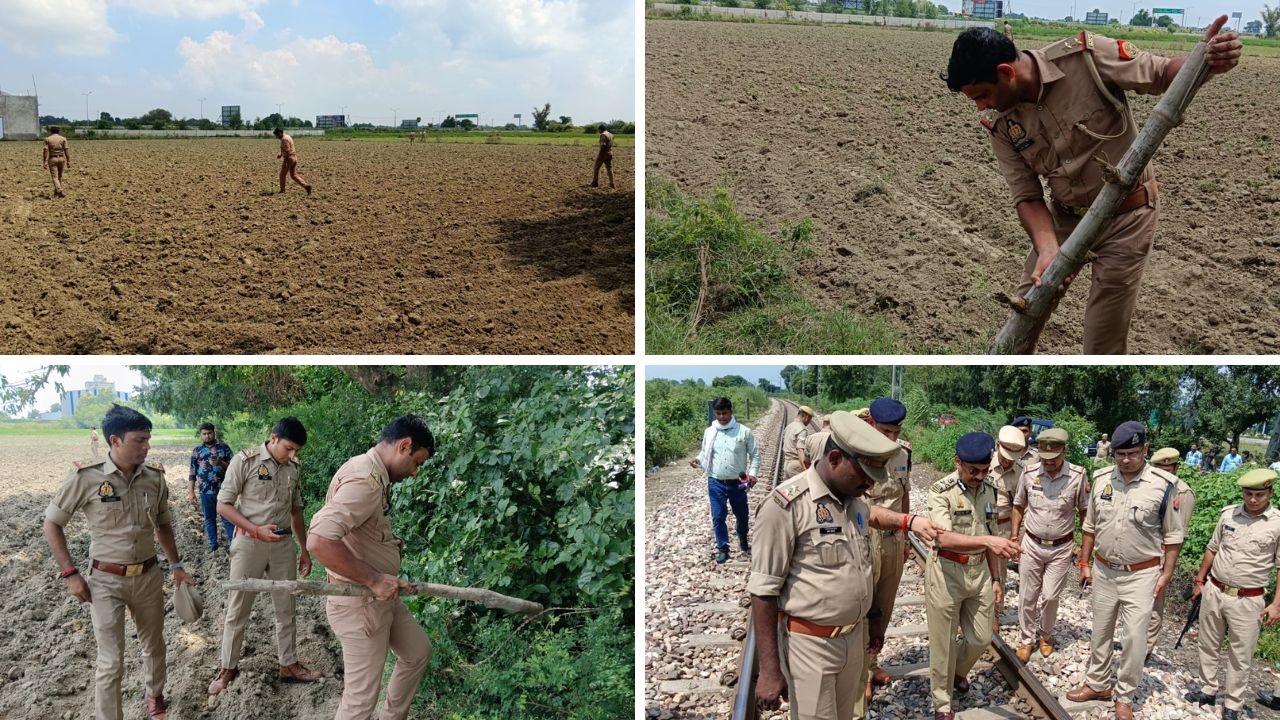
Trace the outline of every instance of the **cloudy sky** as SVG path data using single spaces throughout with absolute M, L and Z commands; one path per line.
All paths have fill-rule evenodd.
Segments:
M 611 119 L 635 120 L 635 0 L 492 0 L 486 3 L 437 0 L 0 0 L 0 91 L 28 94 L 34 73 L 42 114 L 84 119 L 87 92 L 90 118 L 104 111 L 118 117 L 138 116 L 158 106 L 184 117 L 200 117 L 218 118 L 221 105 L 240 105 L 246 120 L 276 112 L 311 120 L 317 115 L 346 113 L 352 122 L 388 123 L 411 116 L 435 122 L 450 114 L 479 113 L 483 122 L 508 122 L 518 112 L 529 125 L 533 108 L 551 102 L 552 116 L 569 115 L 578 123 Z
M 1264 2 L 1256 0 L 1236 1 L 1227 3 L 1196 0 L 1190 3 L 1177 1 L 1150 3 L 1133 2 L 1129 0 L 1035 0 L 1005 0 L 1006 11 L 1022 13 L 1034 17 L 1061 19 L 1067 16 L 1082 18 L 1087 12 L 1098 9 L 1125 23 L 1140 9 L 1166 8 L 1183 9 L 1186 20 L 1182 23 L 1176 15 L 1171 17 L 1180 25 L 1203 27 L 1219 15 L 1240 11 L 1243 15 L 1240 27 L 1252 20 L 1259 20 Z M 960 6 L 960 0 L 940 0 L 943 4 L 953 9 Z M 1230 29 L 1235 29 L 1237 20 L 1229 20 Z

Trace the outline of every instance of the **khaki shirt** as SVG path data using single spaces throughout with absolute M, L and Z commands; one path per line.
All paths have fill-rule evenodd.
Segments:
M 1095 535 L 1095 550 L 1109 561 L 1126 564 L 1136 564 L 1163 555 L 1162 544 L 1179 545 L 1185 540 L 1186 528 L 1179 511 L 1181 503 L 1177 501 L 1176 478 L 1147 464 L 1132 482 L 1126 482 L 1116 466 L 1112 466 L 1095 472 L 1086 517 L 1081 530 Z M 1158 512 L 1166 490 L 1171 483 L 1176 488 L 1162 518 Z
M 784 465 L 793 462 L 800 465 L 799 450 L 804 447 L 804 442 L 809 434 L 809 427 L 796 419 L 786 427 L 783 440 Z
M 949 532 L 969 536 L 997 535 L 997 488 L 993 479 L 989 475 L 975 490 L 970 491 L 959 478 L 958 473 L 954 472 L 933 484 L 928 492 L 928 509 L 930 521 Z M 986 551 L 978 550 L 966 554 L 981 556 Z
M 1111 443 L 1108 441 L 1099 441 L 1096 446 L 1095 457 L 1096 459 L 1101 460 L 1108 458 L 1110 454 Z
M 65 158 L 68 144 L 66 138 L 58 134 L 52 134 L 44 139 L 44 145 L 48 152 L 48 159 Z
M 611 152 L 614 142 L 614 137 L 612 133 L 608 131 L 606 131 L 599 134 L 599 143 L 602 153 Z
M 63 528 L 78 510 L 83 509 L 91 540 L 89 553 L 92 558 L 105 562 L 124 564 L 139 563 L 156 556 L 154 534 L 158 526 L 171 524 L 167 489 L 163 466 L 158 464 L 145 464 L 138 467 L 131 478 L 126 478 L 107 455 L 107 459 L 78 467 L 70 472 L 46 509 L 45 519 Z
M 392 532 L 390 520 L 390 483 L 387 471 L 372 448 L 365 454 L 351 458 L 335 472 L 327 491 L 324 505 L 313 517 L 310 527 L 310 534 L 342 542 L 356 558 L 370 565 L 375 571 L 394 576 L 399 573 L 401 556 L 401 542 Z M 340 583 L 355 582 L 329 571 L 330 581 Z
M 1075 515 L 1088 509 L 1090 486 L 1085 468 L 1064 461 L 1056 474 L 1051 474 L 1043 465 L 1038 463 L 1027 467 L 1019 480 L 1013 504 L 1023 509 L 1022 532 L 1028 531 L 1044 540 L 1054 540 L 1075 534 Z
M 1086 34 L 1083 45 L 1079 35 L 1061 40 L 1039 50 L 1024 50 L 1037 66 L 1042 86 L 1038 101 L 1020 103 L 999 115 L 989 126 L 993 150 L 1012 196 L 1013 204 L 1045 197 L 1040 178 L 1044 177 L 1055 201 L 1075 207 L 1089 207 L 1104 185 L 1101 167 L 1093 158 L 1099 156 L 1116 166 L 1135 138 L 1137 129 L 1131 116 L 1122 134 L 1122 117 L 1099 90 L 1086 63 L 1086 53 L 1091 56 L 1101 79 L 1118 98 L 1128 89 L 1143 94 L 1163 94 L 1173 79 L 1164 72 L 1170 60 L 1137 50 L 1130 41 L 1118 41 L 1099 35 Z M 1114 139 L 1100 140 L 1078 129 L 1077 122 L 1099 135 L 1120 135 Z M 1148 165 L 1138 182 L 1142 183 L 1154 176 Z
M 1271 571 L 1280 565 L 1280 511 L 1269 505 L 1259 516 L 1249 516 L 1244 510 L 1243 503 L 1226 507 L 1221 512 L 1216 526 L 1206 549 L 1216 554 L 1211 569 L 1212 576 L 1224 584 L 1240 588 L 1253 588 L 1266 587 L 1269 583 Z
M 874 483 L 867 493 L 867 504 L 877 506 L 898 512 L 902 512 L 903 498 L 909 498 L 910 487 L 911 447 L 908 442 L 899 439 L 900 450 L 885 464 L 889 477 L 883 482 Z
M 814 469 L 810 469 L 776 488 L 770 495 L 770 501 L 762 503 L 757 518 L 748 593 L 761 597 L 777 597 L 779 609 L 789 615 L 825 625 L 853 624 L 863 619 L 872 605 L 872 568 L 868 535 L 870 508 L 857 498 L 842 502 L 833 495 Z
M 284 159 L 296 159 L 296 150 L 293 138 L 287 133 L 283 133 L 280 142 L 280 152 Z
M 1007 470 L 1000 465 L 998 450 L 993 456 L 990 468 L 990 476 L 997 490 L 997 514 L 1000 521 L 1011 520 L 1015 494 L 1018 490 L 1020 478 L 1027 467 L 1021 459 L 1014 461 Z
M 300 465 L 295 458 L 282 465 L 273 460 L 265 443 L 254 448 L 244 450 L 234 455 L 229 465 L 221 488 L 217 496 L 217 502 L 235 506 L 244 517 L 255 525 L 275 524 L 280 528 L 290 528 L 291 509 L 303 507 L 301 492 Z

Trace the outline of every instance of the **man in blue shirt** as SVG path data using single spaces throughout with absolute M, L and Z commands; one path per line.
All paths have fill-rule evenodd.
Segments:
M 1203 454 L 1198 448 L 1198 444 L 1193 442 L 1190 446 L 1190 449 L 1185 459 L 1185 464 L 1189 467 L 1199 470 L 1203 459 Z
M 1222 459 L 1219 471 L 1223 473 L 1227 473 L 1232 471 L 1239 467 L 1243 462 L 1242 456 L 1238 453 L 1238 449 L 1233 446 L 1228 454 Z
M 712 404 L 715 420 L 705 431 L 698 456 L 689 462 L 692 467 L 701 468 L 706 472 L 713 527 L 717 549 L 716 563 L 724 563 L 729 556 L 726 503 L 732 507 L 740 548 L 743 553 L 750 553 L 750 547 L 747 540 L 749 511 L 747 493 L 759 470 L 760 454 L 751 430 L 738 423 L 733 415 L 732 402 L 726 397 L 715 398 Z
M 205 522 L 205 530 L 209 549 L 213 551 L 218 549 L 217 519 L 218 515 L 216 509 L 218 492 L 220 491 L 225 474 L 233 454 L 228 445 L 217 440 L 215 426 L 211 423 L 205 422 L 199 428 L 202 444 L 193 449 L 190 459 L 190 501 L 196 503 L 197 480 L 199 484 L 200 505 Z M 228 520 L 223 519 L 228 549 L 233 537 L 234 527 Z

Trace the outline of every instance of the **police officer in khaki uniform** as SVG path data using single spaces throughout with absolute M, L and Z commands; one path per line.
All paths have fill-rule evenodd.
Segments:
M 96 426 L 91 426 L 91 433 L 90 441 L 91 451 L 91 455 L 93 459 L 97 460 L 100 450 L 100 441 Z
M 163 466 L 144 463 L 150 447 L 151 421 L 135 410 L 113 404 L 101 423 L 109 445 L 107 459 L 73 469 L 45 510 L 44 534 L 71 594 L 82 602 L 90 603 L 97 650 L 95 681 L 95 720 L 121 720 L 124 716 L 121 691 L 124 662 L 126 608 L 133 619 L 141 649 L 147 714 L 150 718 L 164 720 L 168 708 L 163 693 L 166 680 L 166 646 L 163 634 L 164 612 L 163 574 L 157 563 L 154 543 L 159 542 L 169 562 L 175 584 L 194 583 L 179 558 L 172 526 Z M 69 554 L 64 527 L 79 510 L 83 510 L 90 537 L 91 573 L 86 580 Z
M 1086 469 L 1066 461 L 1066 446 L 1070 435 L 1062 428 L 1049 428 L 1038 436 L 1040 462 L 1027 467 L 1018 482 L 1013 504 L 1012 536 L 1020 545 L 1022 556 L 1019 567 L 1019 620 L 1022 641 L 1015 654 L 1024 663 L 1029 662 L 1033 640 L 1039 639 L 1039 652 L 1047 658 L 1054 650 L 1052 635 L 1055 624 L 1059 599 L 1073 560 L 1074 518 L 1077 514 L 1083 524 L 1089 497 L 1089 484 Z
M 435 452 L 435 440 L 423 419 L 409 414 L 394 420 L 383 430 L 378 444 L 362 455 L 351 458 L 336 472 L 326 494 L 325 504 L 312 518 L 308 548 L 327 569 L 330 583 L 357 583 L 372 590 L 374 598 L 329 596 L 326 603 L 327 618 L 342 646 L 345 675 L 343 695 L 334 720 L 368 720 L 378 700 L 388 649 L 397 657 L 379 720 L 405 720 L 431 655 L 431 643 L 398 596 L 399 590 L 412 588 L 410 582 L 398 579 L 403 541 L 393 535 L 391 525 L 391 485 L 414 475 Z
M 294 139 L 280 128 L 275 128 L 273 133 L 280 141 L 280 151 L 277 158 L 282 160 L 279 176 L 279 192 L 284 194 L 286 187 L 286 182 L 289 177 L 299 185 L 303 186 L 307 195 L 311 194 L 312 186 L 299 176 L 297 172 L 298 161 Z
M 67 139 L 61 135 L 59 126 L 50 126 L 48 136 L 44 139 L 42 151 L 42 166 L 50 172 L 54 190 L 54 198 L 65 198 L 61 183 L 64 168 L 70 170 L 71 162 Z
M 610 188 L 615 188 L 611 165 L 613 155 L 614 135 L 607 130 L 607 126 L 603 123 L 598 125 L 599 143 L 599 151 L 594 165 L 592 187 L 599 187 L 599 172 L 602 166 L 606 169 Z
M 1018 458 L 1024 468 L 1028 465 L 1038 462 L 1039 458 L 1037 452 L 1033 446 L 1032 433 L 1032 428 L 1033 422 L 1031 417 L 1024 415 L 1016 416 L 1009 424 L 1018 429 L 1022 433 L 1026 447 L 1021 457 Z
M 898 526 L 884 529 L 872 528 L 870 535 L 874 587 L 872 607 L 868 617 L 868 644 L 863 673 L 865 692 L 857 704 L 855 718 L 866 717 L 866 704 L 870 699 L 873 685 L 889 685 L 890 677 L 878 664 L 878 655 L 882 648 L 895 604 L 907 551 L 905 535 Z M 875 483 L 866 493 L 868 505 L 906 514 L 910 513 L 911 444 L 900 437 L 907 410 L 904 404 L 891 398 L 879 398 L 870 404 L 871 426 L 901 447 L 885 466 L 889 477 L 884 481 Z
M 1185 58 L 1164 58 L 1137 50 L 1132 43 L 1086 33 L 1056 42 L 1040 50 L 1018 50 L 1014 43 L 992 28 L 970 28 L 956 38 L 945 78 L 950 90 L 964 93 L 982 110 L 993 109 L 999 113 L 994 121 L 984 120 L 999 167 L 1009 187 L 1018 217 L 1032 242 L 1017 293 L 1021 297 L 1033 284 L 1039 286 L 1041 276 L 1104 185 L 1104 162 L 1117 165 L 1136 137 L 1137 126 L 1123 93 L 1127 90 L 1150 95 L 1166 92 Z M 1128 330 L 1157 223 L 1157 183 L 1149 166 L 1130 195 L 1120 201 L 1113 221 L 1092 246 L 1092 283 L 1085 311 L 1083 344 L 1085 354 L 1121 354 L 1126 351 Z M 1238 63 L 1242 48 L 1235 31 L 1217 35 L 1228 17 L 1223 14 L 1204 34 L 1209 47 L 1206 56 L 1211 75 L 1226 72 Z M 1050 186 L 1051 204 L 1045 204 L 1042 176 Z
M 925 572 L 925 597 L 929 643 L 930 684 L 935 720 L 953 719 L 952 690 L 963 694 L 969 690 L 967 675 L 992 639 L 995 609 L 1004 599 L 997 572 L 997 557 L 1017 558 L 1018 546 L 1010 540 L 996 535 L 997 489 L 988 472 L 996 441 L 986 433 L 974 432 L 962 436 L 956 446 L 956 470 L 931 486 L 928 495 L 929 518 L 944 530 L 927 561 Z M 963 636 L 959 644 L 955 640 L 958 630 Z
M 909 527 L 928 542 L 936 538 L 936 527 L 925 518 L 869 507 L 860 499 L 873 482 L 887 480 L 885 465 L 900 447 L 848 412 L 832 413 L 831 430 L 824 448 L 807 471 L 777 487 L 759 509 L 751 576 L 748 583 L 759 652 L 760 672 L 755 695 L 760 709 L 777 709 L 783 697 L 789 697 L 792 719 L 846 720 L 852 715 L 865 648 L 865 616 L 871 606 L 873 589 L 868 527 Z
M 1109 458 L 1111 449 L 1111 445 L 1108 434 L 1103 433 L 1096 446 L 1095 455 L 1095 460 L 1099 461 L 1103 461 Z
M 1001 427 L 997 435 L 996 452 L 994 453 L 990 468 L 990 474 L 997 488 L 997 517 L 996 536 L 1007 538 L 1012 537 L 1013 500 L 1020 480 L 1027 464 L 1023 459 L 1027 454 L 1026 437 L 1019 428 L 1009 425 Z M 1007 585 L 1008 559 L 1001 557 L 997 559 L 998 577 L 1003 588 Z M 996 606 L 994 614 L 995 620 L 994 632 L 999 632 L 999 619 L 1002 614 L 1003 606 Z
M 1183 526 L 1188 527 L 1194 510 L 1196 499 L 1192 488 L 1176 475 L 1181 459 L 1177 449 L 1168 446 L 1154 452 L 1151 459 L 1151 464 L 1158 469 L 1167 472 L 1176 479 L 1176 494 L 1173 502 L 1180 515 Z M 1156 648 L 1158 637 L 1162 628 L 1165 604 L 1167 593 L 1162 593 L 1154 599 L 1153 610 L 1148 629 L 1148 642 L 1146 659 L 1149 661 Z
M 785 477 L 789 478 L 802 472 L 808 467 L 810 461 L 805 451 L 805 440 L 810 432 L 810 427 L 814 414 L 810 407 L 802 405 L 798 410 L 797 417 L 785 428 L 783 438 L 784 470 Z
M 1116 465 L 1095 471 L 1086 517 L 1082 527 L 1082 545 L 1078 559 L 1082 583 L 1093 583 L 1092 608 L 1091 655 L 1084 685 L 1069 692 L 1066 697 L 1075 702 L 1114 699 L 1116 720 L 1132 720 L 1132 696 L 1142 675 L 1147 643 L 1147 627 L 1155 596 L 1164 591 L 1171 579 L 1186 529 L 1173 502 L 1176 496 L 1176 478 L 1147 464 L 1148 445 L 1143 424 L 1129 420 L 1118 426 L 1112 435 Z M 1120 630 L 1122 648 L 1113 692 L 1112 655 L 1117 626 Z
M 1224 637 L 1229 640 L 1223 712 L 1223 720 L 1239 720 L 1243 704 L 1243 697 L 1260 631 L 1260 620 L 1270 627 L 1280 621 L 1280 594 L 1264 607 L 1266 590 L 1273 569 L 1280 565 L 1280 511 L 1270 504 L 1277 472 L 1258 468 L 1243 474 L 1237 481 L 1243 492 L 1243 503 L 1229 506 L 1222 510 L 1193 583 L 1193 596 L 1201 597 L 1199 648 L 1199 669 L 1202 688 L 1187 694 L 1186 700 L 1212 706 L 1216 702 L 1218 662 Z
M 296 580 L 299 575 L 305 578 L 311 572 L 311 561 L 307 549 L 299 464 L 295 454 L 307 443 L 306 429 L 296 417 L 285 417 L 276 422 L 267 441 L 262 445 L 237 453 L 232 459 L 217 499 L 217 512 L 238 529 L 230 547 L 230 580 L 266 578 L 274 580 Z M 209 695 L 217 695 L 227 688 L 236 677 L 247 623 L 257 592 L 231 591 L 228 598 L 220 661 L 221 669 L 208 688 Z M 275 611 L 277 655 L 280 681 L 287 683 L 306 683 L 320 680 L 321 673 L 306 668 L 296 658 L 295 597 L 288 593 L 269 593 Z M 288 536 L 296 534 L 301 556 L 295 558 L 294 541 Z

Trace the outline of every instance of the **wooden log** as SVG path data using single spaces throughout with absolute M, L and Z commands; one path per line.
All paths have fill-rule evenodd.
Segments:
M 1114 217 L 1117 206 L 1136 186 L 1142 172 L 1168 133 L 1182 123 L 1184 112 L 1207 77 L 1209 69 L 1205 61 L 1207 43 L 1202 41 L 1195 46 L 1167 91 L 1156 105 L 1147 121 L 1113 172 L 1105 172 L 1106 184 L 1043 274 L 1041 287 L 1033 286 L 1022 299 L 1013 299 L 1013 309 L 1005 324 L 998 333 L 991 349 L 991 354 L 1029 354 L 1035 351 L 1036 340 L 1052 312 L 1065 279 L 1079 272 L 1092 246 L 1102 235 Z
M 485 606 L 529 615 L 541 612 L 545 609 L 542 604 L 504 595 L 490 590 L 429 583 L 412 583 L 412 589 L 400 588 L 399 596 L 427 595 L 479 603 Z M 295 580 L 244 579 L 223 581 L 222 586 L 228 590 L 258 592 L 284 592 L 294 595 L 366 596 L 372 596 L 372 591 L 362 585 L 350 584 L 334 584 L 318 581 Z

